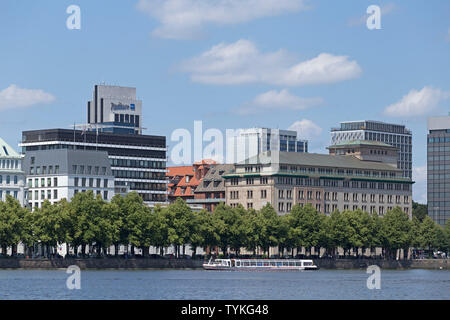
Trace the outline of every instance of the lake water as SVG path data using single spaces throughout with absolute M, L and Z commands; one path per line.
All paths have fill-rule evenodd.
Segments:
M 365 270 L 323 270 L 316 271 L 281 272 L 212 271 L 196 270 L 138 270 L 134 271 L 104 270 L 95 271 L 81 270 L 81 290 L 69 290 L 66 286 L 66 280 L 70 275 L 63 270 L 0 270 L 0 299 L 121 299 L 196 299 L 252 300 L 267 299 L 274 300 L 311 299 L 450 299 L 450 270 L 381 270 L 381 289 L 368 289 L 366 283 L 369 276 Z

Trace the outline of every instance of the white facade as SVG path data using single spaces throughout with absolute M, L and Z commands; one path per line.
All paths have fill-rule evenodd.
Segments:
M 237 129 L 234 135 L 227 137 L 227 163 L 237 163 L 266 151 L 302 152 L 308 152 L 308 141 L 304 140 L 299 140 L 297 137 L 297 132 L 292 130 L 285 130 L 265 128 L 251 128 L 249 129 Z
M 110 201 L 115 194 L 114 179 L 106 152 L 96 151 L 76 150 L 60 149 L 43 151 L 45 150 L 27 152 L 25 159 L 25 168 L 27 176 L 28 196 L 28 201 L 33 208 L 41 207 L 45 200 L 55 203 L 63 199 L 71 200 L 76 193 L 81 192 L 85 192 L 90 190 L 96 195 L 100 195 L 106 201 Z
M 25 175 L 22 168 L 23 156 L 20 155 L 0 138 L 0 201 L 5 201 L 7 196 L 10 195 L 19 201 L 22 206 L 26 206 L 26 201 L 27 191 L 25 185 Z

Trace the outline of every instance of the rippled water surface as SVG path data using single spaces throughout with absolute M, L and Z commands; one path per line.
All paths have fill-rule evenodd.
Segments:
M 121 271 L 115 270 L 81 271 L 81 290 L 69 290 L 66 286 L 66 280 L 70 275 L 63 270 L 0 270 L 0 299 L 202 299 L 277 299 L 442 299 L 450 299 L 450 271 L 442 270 L 381 270 L 381 289 L 368 290 L 366 283 L 369 276 L 364 270 L 322 270 L 316 271 L 290 272 L 239 272 L 192 270 L 153 270 Z

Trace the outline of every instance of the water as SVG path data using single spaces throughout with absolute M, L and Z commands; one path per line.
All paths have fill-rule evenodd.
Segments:
M 366 285 L 367 279 L 370 275 L 363 270 L 322 270 L 316 271 L 290 272 L 268 272 L 181 270 L 148 270 L 126 271 L 119 270 L 81 271 L 81 290 L 67 290 L 66 281 L 69 276 L 64 270 L 0 270 L 0 299 L 126 299 L 214 299 L 236 300 L 247 299 L 252 300 L 267 299 L 274 300 L 307 299 L 450 299 L 450 270 L 381 270 L 381 289 L 369 290 Z

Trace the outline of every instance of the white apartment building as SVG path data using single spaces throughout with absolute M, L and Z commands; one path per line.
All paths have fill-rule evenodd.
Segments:
M 0 201 L 5 201 L 7 196 L 10 195 L 19 201 L 22 206 L 26 206 L 27 190 L 25 186 L 25 175 L 22 168 L 23 156 L 19 154 L 0 137 Z

